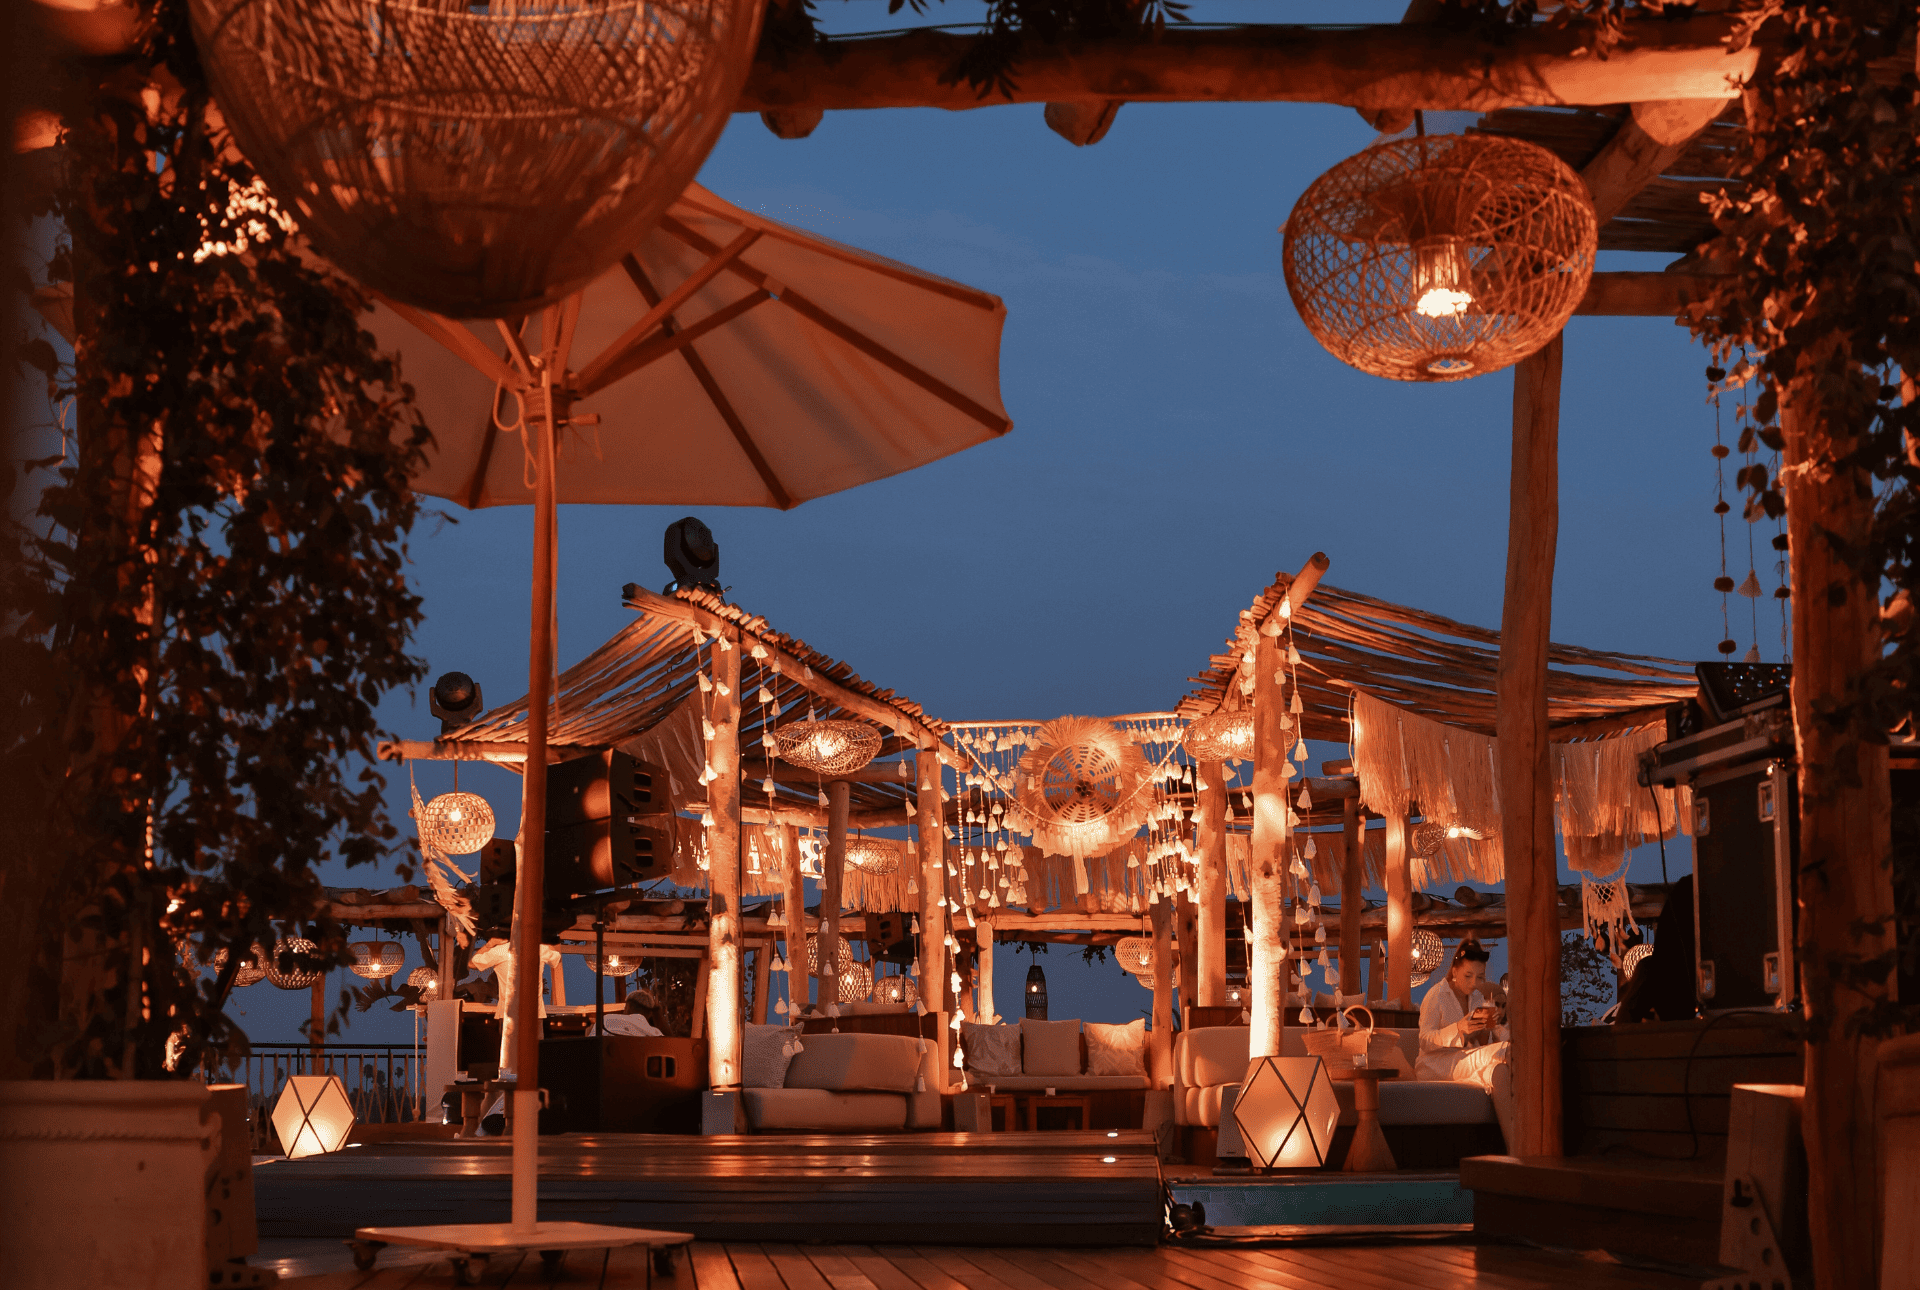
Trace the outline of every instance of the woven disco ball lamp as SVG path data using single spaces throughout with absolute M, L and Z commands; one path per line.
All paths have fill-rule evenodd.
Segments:
M 347 947 L 350 955 L 349 970 L 363 978 L 373 980 L 384 979 L 393 975 L 404 965 L 405 955 L 401 946 L 394 942 L 365 941 L 352 943 Z
M 1217 712 L 1193 721 L 1182 734 L 1182 744 L 1194 758 L 1205 761 L 1245 760 L 1252 757 L 1254 746 L 1253 713 L 1249 710 L 1234 712 Z
M 1143 791 L 1153 772 L 1136 744 L 1109 722 L 1094 718 L 1062 717 L 1041 726 L 1014 769 L 1017 802 L 1032 826 L 1033 843 L 1050 853 L 1078 858 L 1101 854 L 1134 833 L 1152 805 L 1152 794 Z
M 823 775 L 849 774 L 866 766 L 880 751 L 882 740 L 878 731 L 866 723 L 847 720 L 828 719 L 790 723 L 773 731 L 777 756 L 790 763 Z
M 582 287 L 629 252 L 694 178 L 739 98 L 757 37 L 760 0 L 521 0 L 514 4 L 353 5 L 312 0 L 190 0 L 193 32 L 214 93 L 237 143 L 315 249 L 370 288 L 406 303 L 456 317 L 520 316 Z
M 1317 178 L 1297 203 L 1284 227 L 1283 264 L 1290 295 L 1307 328 L 1336 358 L 1365 372 L 1400 381 L 1452 381 L 1503 369 L 1539 350 L 1561 330 L 1588 287 L 1597 247 L 1597 220 L 1581 178 L 1553 154 L 1530 143 L 1489 135 L 1424 136 L 1375 145 Z
M 917 987 L 909 976 L 901 975 L 891 975 L 877 979 L 873 984 L 872 999 L 876 1003 L 901 1004 L 912 1007 L 919 999 Z
M 422 839 L 448 855 L 464 855 L 479 852 L 495 835 L 495 818 L 488 802 L 478 794 L 456 791 L 439 795 L 428 801 L 421 810 L 419 825 Z
M 433 968 L 424 966 L 411 971 L 407 979 L 407 985 L 423 994 L 438 989 L 437 975 Z
M 264 960 L 264 977 L 276 987 L 286 990 L 308 989 L 325 976 L 325 969 L 320 966 L 318 950 L 313 942 L 305 938 L 294 937 L 279 939 Z
M 838 1002 L 866 1001 L 872 993 L 874 986 L 872 971 L 866 964 L 859 962 L 843 963 L 838 976 Z
M 1144 976 L 1153 972 L 1153 945 L 1150 939 L 1143 937 L 1126 937 L 1115 945 L 1115 956 L 1121 967 L 1137 976 Z
M 1439 936 L 1432 932 L 1417 928 L 1412 935 L 1412 955 L 1410 985 L 1416 987 L 1422 985 L 1446 962 L 1445 947 Z
M 1652 952 L 1652 946 L 1643 942 L 1630 947 L 1625 953 L 1621 961 L 1621 970 L 1626 979 L 1631 979 L 1638 967 Z
M 885 876 L 897 873 L 901 866 L 901 849 L 897 843 L 887 839 L 859 837 L 846 842 L 845 862 L 849 867 L 874 876 Z

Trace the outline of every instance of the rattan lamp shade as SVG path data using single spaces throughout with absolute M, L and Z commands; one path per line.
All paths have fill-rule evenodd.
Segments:
M 1251 710 L 1233 712 L 1218 712 L 1196 719 L 1183 731 L 1182 744 L 1192 756 L 1201 760 L 1244 760 L 1252 757 L 1254 748 L 1253 717 Z
M 351 960 L 348 965 L 352 972 L 366 979 L 378 980 L 394 975 L 404 965 L 405 952 L 397 942 L 387 941 L 352 942 L 348 947 Z
M 449 855 L 464 855 L 479 852 L 495 835 L 495 818 L 488 802 L 478 794 L 457 791 L 438 795 L 427 802 L 421 812 L 420 829 L 423 839 Z
M 900 868 L 903 849 L 900 843 L 884 838 L 857 837 L 847 841 L 844 862 L 850 867 L 875 876 L 884 876 L 897 873 Z
M 1136 975 L 1145 975 L 1153 972 L 1153 944 L 1151 939 L 1143 937 L 1128 937 L 1120 940 L 1115 947 L 1115 956 L 1121 967 Z
M 1438 935 L 1426 929 L 1415 929 L 1412 935 L 1412 955 L 1410 984 L 1415 987 L 1424 984 L 1446 961 L 1445 946 Z
M 1450 381 L 1502 369 L 1539 350 L 1563 327 L 1589 285 L 1597 243 L 1597 219 L 1580 177 L 1553 154 L 1526 142 L 1486 135 L 1438 135 L 1381 143 L 1335 166 L 1313 183 L 1295 206 L 1284 229 L 1283 263 L 1290 295 L 1307 328 L 1335 357 L 1365 372 L 1401 381 Z
M 279 939 L 265 959 L 264 974 L 269 983 L 286 990 L 308 989 L 325 976 L 325 969 L 320 964 L 318 948 L 312 941 L 298 937 Z
M 748 70 L 757 35 L 760 0 L 521 0 L 518 4 L 350 4 L 337 0 L 191 0 L 192 27 L 214 94 L 239 146 L 318 251 L 367 286 L 401 301 L 454 317 L 518 316 L 583 286 L 628 253 L 693 178 L 728 119 Z
M 864 722 L 835 719 L 793 722 L 773 731 L 777 755 L 790 763 L 823 775 L 847 774 L 865 767 L 880 751 L 882 740 L 878 730 Z

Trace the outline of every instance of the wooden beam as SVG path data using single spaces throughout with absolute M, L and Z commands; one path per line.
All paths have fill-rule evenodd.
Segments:
M 1225 934 L 1226 852 L 1226 768 L 1223 761 L 1201 762 L 1196 771 L 1205 787 L 1199 791 L 1200 859 L 1195 890 L 1197 946 L 1187 948 L 1197 960 L 1198 976 L 1196 998 L 1190 1002 L 1211 1007 L 1225 1006 L 1226 977 Z
M 1284 663 L 1275 638 L 1257 631 L 1255 648 L 1253 818 L 1248 864 L 1251 887 L 1251 917 L 1247 936 L 1249 981 L 1251 986 L 1249 1053 L 1252 1058 L 1282 1055 L 1287 966 L 1281 941 L 1282 904 L 1286 882 L 1288 785 L 1285 775 L 1290 742 L 1280 723 L 1287 697 L 1277 677 Z
M 1411 824 L 1406 815 L 1389 815 L 1386 820 L 1384 873 L 1387 901 L 1385 921 L 1388 965 L 1385 995 L 1389 1007 L 1412 1008 L 1412 936 L 1414 924 L 1411 896 Z
M 1630 202 L 1649 182 L 1663 173 L 1679 159 L 1693 139 L 1704 130 L 1727 108 L 1726 95 L 1705 98 L 1633 101 L 1629 115 L 1597 155 L 1582 169 L 1581 176 L 1590 191 L 1599 225 L 1604 226 Z
M 708 715 L 716 731 L 706 750 L 716 777 L 708 784 L 708 808 L 714 823 L 705 830 L 710 884 L 707 958 L 702 966 L 708 985 L 706 1000 L 710 1085 L 716 1089 L 740 1088 L 742 1077 L 742 955 L 741 914 L 742 862 L 739 757 L 741 642 L 736 628 L 721 635 L 733 648 L 713 649 L 711 666 L 716 685 Z
M 1638 271 L 1594 272 L 1586 291 L 1574 312 L 1583 316 L 1678 317 L 1688 305 L 1705 301 L 1717 283 L 1717 275 Z
M 1875 1118 L 1877 1041 L 1852 1025 L 1868 1009 L 1885 1009 L 1896 1000 L 1894 973 L 1863 972 L 1858 965 L 1887 962 L 1894 951 L 1895 908 L 1887 857 L 1891 851 L 1888 747 L 1861 740 L 1858 724 L 1835 719 L 1866 701 L 1861 684 L 1884 650 L 1875 584 L 1861 582 L 1839 551 L 1869 543 L 1875 506 L 1872 482 L 1862 471 L 1840 467 L 1858 447 L 1852 424 L 1830 388 L 1833 359 L 1814 346 L 1781 394 L 1785 466 L 1780 476 L 1787 506 L 1793 639 L 1791 701 L 1798 755 L 1799 825 L 1795 959 L 1800 967 L 1800 996 L 1806 1019 L 1804 1128 L 1814 1285 L 1911 1285 L 1913 1269 L 1875 1269 L 1881 1247 L 1881 1142 Z M 1883 1221 L 1910 1223 L 1914 1215 L 1887 1212 Z
M 920 868 L 918 879 L 920 946 L 918 987 L 923 1008 L 935 1016 L 938 1050 L 938 1087 L 944 1089 L 952 1080 L 952 1033 L 948 1027 L 949 995 L 945 941 L 947 934 L 945 856 L 945 826 L 941 807 L 942 775 L 939 762 L 933 754 L 941 745 L 933 734 L 922 731 L 916 763 L 917 789 L 916 853 Z
M 434 740 L 403 740 L 383 741 L 377 745 L 376 755 L 379 760 L 469 760 L 519 764 L 527 760 L 527 744 L 519 741 L 478 741 L 451 739 Z M 604 750 L 587 746 L 547 744 L 545 749 L 550 765 Z
M 977 1016 L 982 1024 L 997 1024 L 999 1016 L 995 991 L 995 945 L 993 912 L 990 908 L 982 911 L 973 930 L 978 964 L 976 979 L 978 994 Z
M 1719 14 L 1629 21 L 1622 41 L 1603 59 L 1593 56 L 1590 37 L 1582 30 L 1507 29 L 1496 40 L 1468 31 L 1384 25 L 1331 29 L 1302 26 L 1267 26 L 1214 30 L 1168 30 L 1152 39 L 1125 36 L 1028 50 L 1017 67 L 1010 93 L 982 92 L 949 74 L 977 37 L 928 30 L 838 42 L 757 60 L 734 110 L 754 113 L 922 107 L 965 110 L 1011 103 L 1128 102 L 1319 102 L 1364 109 L 1478 110 L 1537 105 L 1609 105 L 1659 99 L 1732 97 L 1732 81 L 1751 75 L 1759 59 L 1756 45 L 1732 54 L 1724 44 L 1739 20 Z
M 1263 631 L 1277 636 L 1279 624 L 1305 604 L 1330 564 L 1329 558 L 1322 552 L 1315 552 L 1290 582 L 1282 598 L 1261 625 Z
M 1509 534 L 1497 680 L 1498 784 L 1505 859 L 1510 972 L 1514 983 L 1509 1002 L 1516 1141 L 1507 1142 L 1508 1155 L 1561 1155 L 1559 932 L 1547 690 L 1549 634 L 1558 516 L 1557 436 L 1563 340 L 1560 336 L 1515 367 Z

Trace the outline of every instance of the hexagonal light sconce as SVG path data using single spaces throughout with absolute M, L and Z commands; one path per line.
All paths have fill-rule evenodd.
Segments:
M 275 1104 L 271 1120 L 289 1160 L 340 1150 L 345 1145 L 356 1116 L 340 1079 L 332 1075 L 291 1075 Z
M 1232 1109 L 1248 1152 L 1262 1168 L 1312 1168 L 1325 1166 L 1340 1113 L 1338 1102 L 1320 1057 L 1261 1057 L 1251 1064 Z

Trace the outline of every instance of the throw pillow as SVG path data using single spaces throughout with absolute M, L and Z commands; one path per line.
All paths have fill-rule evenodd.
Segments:
M 1117 1076 L 1144 1075 L 1146 1071 L 1147 1036 L 1145 1018 L 1141 1018 L 1125 1024 L 1086 1023 L 1087 1055 L 1087 1074 L 1098 1076 Z
M 804 1050 L 787 1069 L 785 1087 L 823 1089 L 834 1091 L 874 1091 L 913 1092 L 922 1072 L 924 1040 L 906 1036 L 846 1032 L 807 1035 Z
M 1039 1021 L 1028 1019 L 1020 1022 L 1023 1053 L 1023 1072 L 1028 1075 L 1072 1076 L 1081 1074 L 1080 1045 L 1081 1024 L 1078 1019 L 1063 1021 Z
M 981 1076 L 1016 1076 L 1021 1074 L 1021 1032 L 1018 1026 L 963 1023 L 963 1041 L 966 1068 Z
M 788 1067 L 801 1042 L 798 1032 L 789 1026 L 745 1024 L 742 1045 L 742 1084 L 749 1088 L 780 1088 L 784 1086 Z

